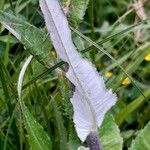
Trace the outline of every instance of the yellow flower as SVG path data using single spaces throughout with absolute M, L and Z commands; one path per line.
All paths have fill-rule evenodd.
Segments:
M 112 52 L 113 56 L 117 56 L 118 54 L 118 52 L 115 48 Z
M 51 51 L 52 56 L 56 56 L 56 52 L 55 51 Z
M 124 85 L 128 85 L 132 82 L 131 81 L 128 77 L 124 79 L 122 83 Z
M 146 61 L 150 61 L 150 52 L 145 58 Z
M 111 77 L 113 74 L 113 73 L 108 71 L 107 73 L 106 71 L 104 75 L 107 77 Z

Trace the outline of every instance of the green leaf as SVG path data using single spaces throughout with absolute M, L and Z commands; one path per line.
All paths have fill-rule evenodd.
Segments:
M 141 105 L 145 102 L 146 102 L 142 95 L 140 96 L 134 100 L 129 104 L 120 112 L 116 115 L 115 119 L 118 125 L 122 124 L 123 122 L 129 115 L 130 114 L 134 111 Z M 150 96 L 150 89 L 149 89 L 145 91 L 144 94 L 147 98 L 148 97 Z
M 50 139 L 47 134 L 44 130 L 42 126 L 37 122 L 36 121 L 34 117 L 32 116 L 27 107 L 23 104 L 22 107 L 22 111 L 24 119 L 25 126 L 28 134 L 28 139 L 30 147 L 33 150 L 52 150 L 52 144 Z
M 143 96 L 146 100 L 146 98 L 144 94 L 141 89 L 137 86 L 134 80 L 126 71 L 118 62 L 114 57 L 103 48 L 103 45 L 102 47 L 100 46 L 95 42 L 91 40 L 91 39 L 84 35 L 80 32 L 74 28 L 72 27 L 70 27 L 72 30 L 84 39 L 90 43 L 96 48 L 102 52 L 104 54 L 108 56 L 111 60 L 115 62 L 120 69 L 124 72 L 127 77 L 128 75 L 128 77 L 132 82 L 133 84 Z
M 25 47 L 36 59 L 47 67 L 50 67 L 52 62 L 53 62 L 53 56 L 50 52 L 50 51 L 52 48 L 52 46 L 48 36 L 46 32 L 37 28 L 34 26 L 24 21 L 18 16 L 14 16 L 8 13 L 1 11 L 0 12 L 0 22 L 15 36 L 22 42 Z
M 123 139 L 122 138 L 120 135 L 120 133 L 119 129 L 114 120 L 113 116 L 111 114 L 107 114 L 104 121 L 102 126 L 100 130 L 100 139 L 103 150 L 122 150 Z
M 85 14 L 86 10 L 88 6 L 89 0 L 62 0 L 63 5 L 65 5 L 62 7 L 66 8 L 64 7 L 69 7 L 68 10 L 69 8 L 68 16 L 68 20 L 71 26 L 76 27 L 78 27 L 81 21 L 82 21 Z
M 66 130 L 63 123 L 63 119 L 61 114 L 57 106 L 56 101 L 57 97 L 56 96 L 54 100 L 53 96 L 52 99 L 51 103 L 53 110 L 53 114 L 55 121 L 55 127 L 57 136 L 59 143 L 59 150 L 67 150 L 67 137 Z
M 137 137 L 135 139 L 132 143 L 130 148 L 128 149 L 131 150 L 150 150 L 150 120 L 149 122 L 145 127 L 143 130 L 141 130 Z
M 68 84 L 68 83 L 65 78 L 61 76 L 57 79 L 59 79 L 60 85 L 59 86 L 60 92 L 62 99 L 62 103 L 64 111 L 64 114 L 71 119 L 72 119 L 73 115 L 73 110 L 72 105 L 70 101 L 70 96 L 71 98 L 72 93 L 70 89 L 71 85 L 70 86 L 71 83 Z
M 1 0 L 0 3 L 0 9 L 1 11 L 4 7 L 5 0 Z
M 83 145 L 82 144 L 79 138 L 78 137 L 76 132 L 75 129 L 71 123 L 70 127 L 69 140 L 68 144 L 69 148 L 69 150 L 77 150 L 79 146 Z
M 34 56 L 30 55 L 25 62 L 23 66 L 19 75 L 17 88 L 18 94 L 18 98 L 22 112 L 23 116 L 23 118 L 28 135 L 28 141 L 31 149 L 34 150 L 52 150 L 52 144 L 50 139 L 47 134 L 44 130 L 42 126 L 37 122 L 36 121 L 34 117 L 31 114 L 26 106 L 25 107 L 24 100 L 23 102 L 21 97 L 22 93 L 22 84 L 25 72 L 33 57 Z

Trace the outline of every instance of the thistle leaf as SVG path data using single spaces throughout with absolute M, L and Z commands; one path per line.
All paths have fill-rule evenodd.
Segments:
M 131 150 L 149 150 L 150 148 L 150 135 L 149 137 L 150 133 L 150 120 L 143 130 L 141 130 L 141 131 L 132 143 L 130 148 L 128 149 Z
M 44 15 L 45 19 L 46 25 L 50 34 L 52 42 L 58 55 L 61 59 L 69 64 L 69 69 L 67 73 L 66 72 L 66 76 L 75 86 L 75 91 L 71 100 L 74 110 L 74 117 L 73 117 L 76 129 L 79 137 L 83 142 L 91 131 L 97 132 L 97 128 L 101 125 L 105 114 L 116 102 L 116 95 L 111 92 L 113 91 L 105 89 L 105 85 L 102 77 L 100 77 L 96 70 L 94 66 L 80 55 L 77 51 L 72 41 L 71 36 L 71 32 L 66 17 L 61 8 L 58 0 L 40 0 L 40 5 Z
M 2 11 L 0 11 L 0 23 L 14 35 L 25 47 L 39 62 L 43 64 L 47 67 L 50 67 L 53 62 L 53 57 L 50 52 L 50 51 L 52 48 L 52 46 L 50 40 L 47 36 L 47 34 L 45 31 L 41 30 L 40 30 L 34 26 L 24 21 L 18 17 Z
M 83 19 L 84 16 L 87 8 L 88 6 L 89 0 L 77 0 L 79 1 L 75 0 L 71 0 L 69 11 L 68 18 L 69 21 L 71 26 L 75 27 L 79 27 L 78 26 Z
M 120 131 L 117 125 L 114 120 L 113 116 L 109 113 L 106 114 L 106 115 L 103 123 L 100 130 L 100 139 L 102 146 L 103 150 L 122 150 L 123 144 L 123 139 L 120 134 Z
M 68 146 L 70 150 L 77 150 L 80 145 L 82 144 L 78 137 L 74 128 L 72 124 L 70 124 L 70 126 L 69 131 L 70 129 L 69 134 L 69 139 Z
M 63 119 L 61 114 L 57 106 L 55 99 L 52 97 L 51 106 L 52 104 L 54 118 L 55 120 L 55 127 L 57 131 L 56 133 L 59 140 L 59 145 L 58 143 L 59 147 L 59 150 L 66 150 L 67 148 L 67 139 L 66 130 L 63 123 Z
M 19 75 L 17 90 L 18 92 L 19 101 L 21 108 L 25 125 L 28 135 L 28 139 L 31 150 L 51 150 L 52 148 L 52 144 L 50 139 L 47 134 L 44 130 L 42 126 L 38 123 L 29 111 L 27 107 L 25 105 L 21 98 L 22 86 L 22 84 L 25 72 L 27 68 L 33 57 L 31 54 L 25 62 Z
M 28 140 L 30 147 L 31 150 L 52 150 L 52 143 L 50 138 L 41 125 L 40 125 L 29 111 L 29 110 L 25 105 L 23 102 L 22 109 L 24 119 L 25 127 L 27 131 L 28 135 Z
M 85 14 L 86 10 L 88 6 L 89 0 L 61 0 L 61 1 L 63 4 L 64 10 L 67 10 L 68 11 L 67 15 L 68 19 L 70 25 L 76 28 L 77 27 L 78 27 L 81 21 L 82 21 Z

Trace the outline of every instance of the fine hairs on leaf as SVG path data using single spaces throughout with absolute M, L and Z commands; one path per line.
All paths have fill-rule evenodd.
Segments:
M 34 56 L 34 58 L 38 60 L 41 64 L 48 68 L 53 64 L 53 55 L 52 57 L 51 50 L 52 46 L 50 41 L 45 30 L 41 30 L 27 22 L 18 17 L 3 11 L 0 11 L 0 21 L 5 28 L 10 32 L 23 44 L 25 48 L 30 54 Z
M 144 126 L 144 130 L 143 128 L 138 134 L 137 137 L 133 140 L 130 148 L 128 149 L 131 150 L 149 150 L 150 148 L 150 141 L 149 143 L 150 139 L 150 135 L 149 137 L 150 133 L 150 120 L 145 127 Z
M 106 89 L 103 78 L 99 75 L 94 66 L 87 60 L 82 58 L 82 57 L 77 51 L 72 41 L 71 34 L 68 23 L 66 17 L 61 8 L 58 0 L 40 0 L 40 6 L 44 15 L 45 20 L 47 28 L 50 34 L 51 39 L 55 49 L 59 57 L 64 61 L 68 63 L 70 69 L 66 72 L 66 76 L 75 86 L 75 91 L 71 100 L 74 110 L 74 114 L 73 118 L 75 125 L 77 133 L 81 141 L 85 141 L 88 135 L 92 132 L 97 133 L 97 128 L 101 126 L 105 114 L 116 102 L 117 98 L 115 94 L 113 94 L 111 90 Z
M 18 83 L 17 88 L 19 101 L 21 109 L 23 116 L 24 122 L 28 135 L 28 140 L 30 147 L 30 149 L 35 150 L 52 150 L 52 146 L 51 141 L 49 137 L 46 132 L 45 132 L 43 128 L 35 119 L 29 111 L 28 109 L 22 100 L 21 96 L 22 88 L 22 84 L 25 72 L 27 68 L 33 57 L 34 56 L 30 55 L 25 62 L 23 66 L 19 75 Z

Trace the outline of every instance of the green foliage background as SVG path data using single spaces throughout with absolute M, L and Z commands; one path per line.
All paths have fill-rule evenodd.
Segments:
M 81 143 L 76 134 L 72 119 L 73 112 L 70 100 L 72 93 L 70 86 L 63 73 L 64 65 L 57 57 L 46 30 L 44 24 L 43 16 L 39 7 L 38 0 L 0 0 L 0 79 L 0 150 L 21 150 L 25 149 L 46 150 L 76 150 L 80 146 L 86 146 L 86 143 Z M 139 18 L 137 20 L 137 13 L 131 6 L 134 2 L 129 0 L 114 1 L 104 0 L 61 0 L 62 7 L 69 6 L 68 19 L 69 23 L 73 30 L 72 33 L 73 40 L 78 50 L 94 64 L 101 75 L 103 75 L 108 88 L 112 88 L 118 95 L 118 102 L 106 116 L 102 126 L 99 132 L 100 141 L 104 150 L 120 150 L 124 149 L 139 150 L 150 150 L 150 138 L 149 133 L 150 129 L 150 104 L 149 100 L 150 94 L 150 62 L 144 58 L 150 54 L 150 30 L 149 15 L 150 3 L 148 0 L 144 6 L 144 10 L 148 17 L 146 22 Z M 17 94 L 17 82 L 20 71 L 25 60 L 31 53 L 34 57 L 25 74 L 22 91 L 21 106 Z M 14 37 L 9 31 L 4 28 L 5 23 L 21 36 L 19 40 Z M 139 41 L 135 40 L 135 35 L 137 30 L 141 31 Z M 122 84 L 127 75 L 131 83 Z M 111 73 L 110 77 L 105 73 Z M 95 47 L 96 43 L 100 46 Z M 111 59 L 110 54 L 115 60 Z M 91 39 L 90 41 L 86 37 Z

